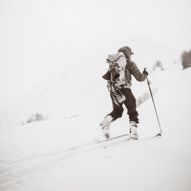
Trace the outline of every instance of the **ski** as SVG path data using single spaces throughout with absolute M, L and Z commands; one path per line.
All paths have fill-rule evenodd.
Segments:
M 119 139 L 123 137 L 127 137 L 127 141 L 133 140 L 136 141 L 151 140 L 157 138 L 158 138 L 162 137 L 158 134 L 150 137 L 144 138 L 135 139 L 130 137 L 129 138 L 129 133 L 125 134 L 124 134 L 109 138 L 102 140 L 96 140 L 95 144 L 98 144 L 111 141 L 114 140 Z
M 88 142 L 80 145 L 75 146 L 64 151 L 67 152 L 78 150 L 83 148 L 86 147 L 96 146 L 98 144 L 104 143 L 114 140 L 124 137 L 128 137 L 129 134 L 124 134 L 117 136 L 106 139 L 100 140 L 96 139 L 96 140 L 92 142 Z M 131 139 L 127 139 L 127 141 L 129 140 Z
M 102 140 L 97 140 L 95 143 L 99 144 L 100 143 L 108 142 L 112 140 L 118 139 L 123 137 L 127 137 L 130 135 L 128 134 L 123 134 L 121 135 L 120 135 L 113 137 Z
M 124 134 L 116 136 L 106 139 L 101 140 L 97 140 L 97 139 L 92 142 L 88 142 L 83 144 L 72 147 L 65 150 L 62 152 L 73 152 L 78 151 L 84 148 L 89 148 L 93 147 L 97 145 L 101 145 L 103 143 L 109 143 L 111 140 L 111 142 L 115 140 L 117 140 L 121 138 L 127 137 L 127 139 L 123 141 L 125 142 L 134 141 L 136 142 L 143 141 L 151 140 L 156 138 L 160 138 L 160 136 L 156 135 L 150 137 L 135 139 L 129 137 L 129 133 L 125 134 Z M 106 148 L 106 146 L 103 147 Z

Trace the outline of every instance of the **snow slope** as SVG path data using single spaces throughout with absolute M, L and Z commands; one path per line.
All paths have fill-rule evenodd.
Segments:
M 105 46 L 101 47 L 99 43 L 95 48 L 83 49 L 81 46 L 77 47 L 76 51 L 71 52 L 70 59 L 61 60 L 58 62 L 63 62 L 59 68 L 55 66 L 55 70 L 50 73 L 44 81 L 40 82 L 40 79 L 37 86 L 30 89 L 30 85 L 26 81 L 26 85 L 22 87 L 22 91 L 26 88 L 31 90 L 28 91 L 22 96 L 2 110 L 0 110 L 0 129 L 2 126 L 14 128 L 15 124 L 19 125 L 26 122 L 33 114 L 40 113 L 46 116 L 50 119 L 59 119 L 76 116 L 84 112 L 83 108 L 85 104 L 86 110 L 95 109 L 98 107 L 103 108 L 101 114 L 99 111 L 101 118 L 110 108 L 110 101 L 108 98 L 108 93 L 106 87 L 106 82 L 100 77 L 108 70 L 108 65 L 105 61 L 108 54 L 113 54 L 117 49 L 125 44 L 129 45 L 133 50 L 135 54 L 133 59 L 142 71 L 145 66 L 150 71 L 158 59 L 162 61 L 165 69 L 171 68 L 171 64 L 179 59 L 176 57 L 180 54 L 179 50 L 175 50 L 162 42 L 140 36 L 134 36 L 130 38 L 125 38 L 126 40 L 109 41 L 111 44 L 104 42 Z M 138 83 L 134 80 L 133 90 L 136 94 L 136 98 L 144 94 L 147 87 L 142 85 L 144 83 Z M 68 53 L 64 51 L 64 56 L 68 57 Z M 5 102 L 4 99 L 0 99 L 0 106 L 2 101 Z M 12 90 L 15 96 L 16 96 L 16 92 Z M 54 65 L 55 61 L 50 61 Z M 16 81 L 17 86 L 21 86 Z M 155 84 L 154 88 L 157 88 L 157 84 Z M 45 66 L 44 68 L 45 72 L 47 69 Z M 22 67 L 23 74 L 25 72 Z M 92 99 L 96 99 L 92 103 Z M 5 94 L 7 92 L 2 90 Z M 7 96 L 8 99 L 11 96 Z
M 153 84 L 157 84 L 158 92 L 155 97 L 165 135 L 160 139 L 148 139 L 152 136 L 159 132 L 151 100 L 149 100 L 140 106 L 139 110 L 141 122 L 139 132 L 141 138 L 140 141 L 125 141 L 125 138 L 98 145 L 92 145 L 96 138 L 101 138 L 98 124 L 101 119 L 111 108 L 104 84 L 102 94 L 95 94 L 98 87 L 95 82 L 95 90 L 93 93 L 87 86 L 79 92 L 83 94 L 85 91 L 90 91 L 91 99 L 97 100 L 92 103 L 88 99 L 86 105 L 78 110 L 81 103 L 75 101 L 71 103 L 64 102 L 59 104 L 70 108 L 74 108 L 72 114 L 76 114 L 76 116 L 63 118 L 51 118 L 48 120 L 22 125 L 15 126 L 14 128 L 0 128 L 0 190 L 5 191 L 53 191 L 90 191 L 114 191 L 118 190 L 123 191 L 129 190 L 134 191 L 187 191 L 191 190 L 191 185 L 190 181 L 191 175 L 190 163 L 191 159 L 191 152 L 189 147 L 191 143 L 190 135 L 191 131 L 190 127 L 191 121 L 190 115 L 191 111 L 191 93 L 189 81 L 191 80 L 191 69 L 183 71 L 175 68 L 165 72 L 161 72 L 151 76 Z M 111 132 L 113 136 L 127 132 L 128 128 L 128 122 L 125 112 L 123 118 L 113 123 Z M 53 97 L 57 94 L 56 89 L 61 87 L 58 83 L 51 95 Z M 80 76 L 71 81 L 74 83 L 80 79 Z M 146 84 L 142 84 L 145 89 Z M 74 103 L 79 104 L 76 107 Z M 82 99 L 81 102 L 86 101 Z

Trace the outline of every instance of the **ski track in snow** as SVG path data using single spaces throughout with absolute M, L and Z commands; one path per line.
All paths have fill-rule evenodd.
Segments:
M 96 149 L 104 148 L 105 149 L 109 147 L 121 144 L 129 143 L 130 141 L 133 142 L 139 142 L 146 141 L 154 139 L 153 135 L 152 137 L 142 138 L 138 141 L 134 140 L 128 140 L 128 138 L 126 137 L 119 138 L 115 140 L 111 140 L 106 142 L 99 143 L 93 142 L 86 143 L 81 145 L 77 145 L 76 147 L 70 148 L 63 150 L 47 153 L 41 155 L 37 155 L 26 158 L 21 159 L 14 161 L 10 161 L 9 164 L 5 170 L 4 168 L 4 172 L 2 172 L 1 171 L 0 176 L 7 173 L 6 172 L 13 169 L 17 169 L 17 166 L 24 163 L 31 162 L 41 159 L 44 160 L 48 160 L 49 162 L 45 165 L 43 166 L 51 166 L 51 164 L 55 165 L 61 161 L 65 162 L 64 161 L 78 154 L 81 154 L 92 151 Z M 57 158 L 56 161 L 58 162 L 52 161 L 49 160 L 55 160 L 53 159 L 48 159 L 50 158 Z M 154 138 L 157 139 L 157 138 L 158 137 Z M 30 167 L 33 168 L 35 167 Z
M 1 170 L 0 175 L 0 180 L 1 187 L 5 188 L 7 186 L 10 184 L 15 184 L 24 178 L 37 175 L 51 169 L 55 167 L 59 168 L 59 166 L 63 166 L 62 167 L 66 165 L 74 160 L 76 155 L 85 154 L 89 152 L 93 152 L 96 149 L 106 149 L 113 146 L 118 146 L 122 144 L 126 144 L 141 143 L 142 141 L 146 141 L 151 140 L 154 138 L 152 137 L 143 138 L 137 141 L 135 140 L 127 140 L 127 137 L 123 137 L 118 139 L 100 143 L 92 142 L 87 143 L 79 145 L 75 147 L 50 153 L 46 153 L 41 155 L 32 156 L 28 158 L 21 159 L 16 161 L 10 161 L 6 168 L 5 168 L 3 172 Z M 10 181 L 10 177 L 12 177 L 11 179 Z M 155 138 L 158 139 L 160 138 Z

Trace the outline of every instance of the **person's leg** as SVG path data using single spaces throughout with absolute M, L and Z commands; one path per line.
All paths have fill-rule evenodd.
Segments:
M 108 137 L 109 139 L 109 130 L 111 122 L 112 122 L 121 117 L 123 113 L 123 109 L 122 105 L 116 105 L 114 101 L 112 99 L 113 108 L 112 112 L 107 115 L 106 116 L 102 121 L 100 125 L 103 130 L 103 132 L 107 139 Z
M 131 89 L 126 89 L 122 90 L 122 91 L 126 98 L 126 101 L 124 103 L 128 111 L 129 119 L 129 121 L 133 121 L 137 123 L 139 123 L 138 114 L 137 110 L 136 109 L 136 100 L 133 94 L 132 93 Z
M 124 103 L 128 111 L 129 118 L 130 124 L 130 138 L 137 139 L 138 139 L 137 129 L 139 121 L 138 117 L 138 113 L 136 109 L 136 100 L 130 89 L 126 89 L 124 90 L 123 91 L 123 92 L 126 98 L 126 101 Z
M 121 118 L 123 113 L 123 108 L 121 104 L 120 106 L 114 107 L 113 108 L 112 112 L 107 115 L 107 116 L 111 116 L 112 117 L 112 121 L 114 121 L 119 118 Z

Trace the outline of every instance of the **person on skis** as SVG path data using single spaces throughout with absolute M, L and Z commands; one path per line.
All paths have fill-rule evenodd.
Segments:
M 130 128 L 129 131 L 129 137 L 133 139 L 138 139 L 138 135 L 137 130 L 139 121 L 138 117 L 138 113 L 136 107 L 136 100 L 131 90 L 131 76 L 133 75 L 137 81 L 141 81 L 140 82 L 145 80 L 148 74 L 149 73 L 145 70 L 141 73 L 136 64 L 131 60 L 131 55 L 132 57 L 133 53 L 130 47 L 126 46 L 124 46 L 118 50 L 118 53 L 111 55 L 109 55 L 107 59 L 107 63 L 109 64 L 109 69 L 106 74 L 103 75 L 103 78 L 108 81 L 107 85 L 110 95 L 112 102 L 113 108 L 112 112 L 107 115 L 106 116 L 103 120 L 100 125 L 106 138 L 110 138 L 109 131 L 111 122 L 112 122 L 121 117 L 123 113 L 123 106 L 124 104 L 128 111 L 127 113 L 129 117 Z

